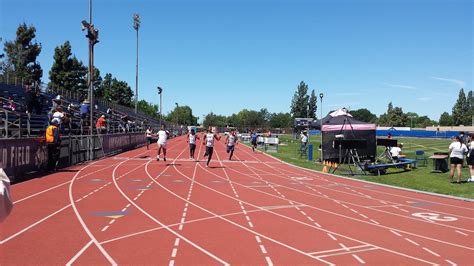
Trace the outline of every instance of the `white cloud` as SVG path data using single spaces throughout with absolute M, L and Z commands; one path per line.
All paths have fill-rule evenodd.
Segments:
M 419 88 L 414 86 L 398 84 L 393 84 L 384 82 L 384 83 L 381 84 L 394 88 L 399 88 L 413 90 L 418 90 Z
M 419 98 L 418 99 L 418 100 L 426 102 L 432 100 L 432 98 L 430 97 L 421 97 Z
M 437 80 L 444 81 L 456 84 L 457 85 L 460 87 L 464 87 L 466 86 L 466 82 L 462 80 L 461 80 L 446 78 L 432 76 L 429 78 Z

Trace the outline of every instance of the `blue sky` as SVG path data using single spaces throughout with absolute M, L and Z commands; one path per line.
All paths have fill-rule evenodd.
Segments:
M 200 118 L 211 111 L 228 115 L 245 108 L 257 110 L 266 106 L 271 112 L 287 112 L 296 87 L 303 80 L 318 93 L 324 92 L 323 112 L 345 106 L 351 109 L 367 108 L 378 115 L 385 112 L 390 101 L 408 111 L 413 111 L 437 120 L 442 112 L 451 110 L 461 87 L 471 91 L 474 77 L 473 56 L 474 0 L 337 0 L 331 1 L 301 0 L 94 0 L 93 5 L 93 22 L 100 31 L 100 43 L 96 45 L 95 63 L 103 75 L 107 72 L 128 83 L 135 92 L 135 32 L 132 27 L 132 16 L 136 11 L 143 18 L 140 33 L 140 63 L 139 98 L 157 103 L 156 85 L 165 89 L 163 111 L 168 112 L 176 104 L 189 105 Z M 55 47 L 69 40 L 75 55 L 87 65 L 87 41 L 80 27 L 80 21 L 88 18 L 88 0 L 0 0 L 0 36 L 5 40 L 13 40 L 18 23 L 33 24 L 37 29 L 37 40 L 44 47 L 39 59 L 44 71 L 43 81 L 47 81 Z

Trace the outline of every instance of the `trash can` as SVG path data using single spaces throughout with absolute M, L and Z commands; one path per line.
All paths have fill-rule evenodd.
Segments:
M 308 144 L 308 160 L 311 161 L 312 161 L 313 157 L 313 146 L 312 144 Z

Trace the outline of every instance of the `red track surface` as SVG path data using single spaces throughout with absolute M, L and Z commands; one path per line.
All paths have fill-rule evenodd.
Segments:
M 168 162 L 155 162 L 156 146 L 151 151 L 142 148 L 88 164 L 76 166 L 64 171 L 12 186 L 12 192 L 15 202 L 13 212 L 1 226 L 0 239 L 1 246 L 0 264 L 146 264 L 165 265 L 202 264 L 206 265 L 223 264 L 286 264 L 323 264 L 412 264 L 472 265 L 474 250 L 474 203 L 391 188 L 300 169 L 286 164 L 261 153 L 254 153 L 244 145 L 238 145 L 232 162 L 227 161 L 223 141 L 217 144 L 211 168 L 205 168 L 204 162 L 189 161 L 187 145 L 183 138 L 169 140 Z M 203 150 L 198 151 L 201 160 Z

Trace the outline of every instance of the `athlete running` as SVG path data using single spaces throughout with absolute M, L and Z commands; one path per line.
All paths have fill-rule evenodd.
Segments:
M 214 144 L 214 139 L 218 141 L 220 140 L 220 136 L 219 136 L 214 132 L 212 132 L 212 127 L 210 127 L 209 126 L 208 131 L 203 140 L 203 145 L 206 145 L 206 150 L 204 156 L 204 157 L 208 156 L 208 161 L 207 159 L 206 167 L 208 167 L 212 157 Z
M 158 138 L 158 142 L 157 140 L 158 148 L 157 159 L 155 160 L 159 161 L 161 152 L 163 149 L 163 160 L 166 161 L 167 142 L 168 137 L 170 133 L 166 130 L 166 127 L 163 123 L 161 126 L 161 130 L 157 132 Z
M 229 160 L 232 160 L 232 158 L 235 146 L 236 145 L 238 141 L 235 130 L 233 128 L 228 136 L 227 135 L 226 142 L 227 152 L 229 155 Z
M 153 132 L 151 129 L 151 127 L 148 127 L 145 133 L 146 137 L 147 145 L 146 143 L 147 149 L 148 151 L 149 149 L 149 144 L 151 144 Z
M 191 129 L 189 135 L 188 133 L 187 142 L 189 143 L 190 153 L 190 159 L 193 160 L 194 158 L 195 151 L 197 139 L 198 140 L 200 139 L 198 135 L 196 134 L 194 129 Z
M 252 149 L 255 153 L 255 149 L 257 148 L 257 135 L 255 131 L 252 131 L 251 134 L 250 139 L 251 137 L 251 141 Z

